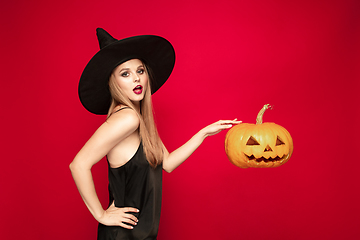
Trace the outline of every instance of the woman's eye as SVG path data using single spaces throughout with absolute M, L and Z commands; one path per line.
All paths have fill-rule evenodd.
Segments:
M 139 69 L 138 72 L 140 74 L 142 74 L 146 71 L 143 69 Z
M 121 76 L 124 77 L 128 77 L 129 75 L 129 73 L 128 72 L 125 72 L 121 73 Z

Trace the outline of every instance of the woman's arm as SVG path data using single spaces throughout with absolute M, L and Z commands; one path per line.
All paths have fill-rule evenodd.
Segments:
M 223 130 L 231 128 L 234 125 L 242 123 L 235 118 L 234 120 L 221 120 L 210 125 L 202 129 L 197 133 L 188 141 L 183 145 L 169 154 L 170 153 L 166 152 L 164 157 L 163 164 L 163 169 L 167 172 L 171 172 L 184 162 L 195 150 L 199 147 L 206 137 L 214 135 L 222 131 Z
M 133 228 L 123 223 L 126 222 L 135 225 L 137 221 L 136 217 L 131 214 L 126 213 L 129 212 L 137 212 L 138 210 L 134 208 L 116 208 L 113 204 L 106 210 L 103 209 L 96 193 L 91 171 L 92 166 L 102 159 L 113 147 L 135 131 L 136 131 L 139 125 L 139 120 L 135 112 L 129 109 L 125 109 L 120 112 L 111 116 L 104 124 L 103 123 L 83 147 L 76 156 L 70 165 L 71 172 L 81 196 L 89 210 L 96 220 L 105 225 L 117 225 L 126 228 Z

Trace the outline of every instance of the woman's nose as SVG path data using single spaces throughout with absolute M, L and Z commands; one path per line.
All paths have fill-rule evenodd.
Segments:
M 134 76 L 134 82 L 136 82 L 140 81 L 140 78 L 138 74 L 136 73 Z

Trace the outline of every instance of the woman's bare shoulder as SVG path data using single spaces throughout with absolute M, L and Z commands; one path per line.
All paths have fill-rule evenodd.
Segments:
M 140 122 L 140 120 L 137 114 L 133 109 L 129 108 L 123 108 L 118 111 L 114 112 L 106 121 L 104 124 L 109 125 L 109 127 L 114 128 L 127 128 L 136 130 L 139 126 Z
M 80 160 L 88 162 L 90 167 L 97 162 L 122 141 L 127 138 L 131 135 L 135 133 L 139 126 L 140 120 L 137 115 L 136 112 L 131 109 L 124 109 L 111 115 L 95 132 L 80 151 L 78 155 Z

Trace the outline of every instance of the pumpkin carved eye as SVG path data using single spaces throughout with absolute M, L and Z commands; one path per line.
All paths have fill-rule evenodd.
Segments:
M 246 145 L 252 145 L 250 146 L 255 145 L 260 145 L 256 139 L 255 139 L 252 135 L 248 140 Z
M 276 146 L 285 145 L 285 143 L 281 140 L 279 136 L 277 136 L 276 145 Z

